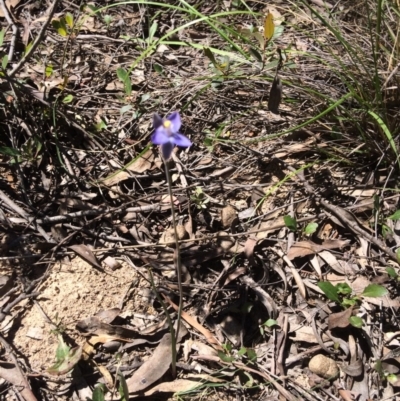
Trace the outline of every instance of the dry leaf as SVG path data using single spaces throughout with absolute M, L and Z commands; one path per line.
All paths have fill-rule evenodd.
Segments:
M 349 241 L 343 240 L 325 240 L 321 245 L 315 243 L 311 241 L 301 241 L 294 244 L 292 246 L 288 252 L 287 257 L 291 260 L 297 257 L 302 257 L 313 254 L 321 252 L 324 250 L 331 249 L 341 248 L 347 245 Z
M 166 333 L 159 344 L 149 359 L 144 362 L 133 374 L 126 382 L 128 387 L 129 393 L 139 392 L 147 388 L 164 375 L 168 370 L 172 360 L 171 333 Z
M 278 75 L 276 75 L 273 82 L 270 92 L 270 94 L 268 102 L 268 108 L 272 113 L 277 114 L 279 113 L 279 106 L 281 102 L 282 96 L 282 84 L 280 79 Z
M 9 11 L 11 7 L 14 8 L 19 4 L 20 0 L 6 0 L 5 3 L 8 9 Z M 0 7 L 0 17 L 4 17 L 5 16 L 3 11 Z
M 348 327 L 350 323 L 349 320 L 352 315 L 353 308 L 349 308 L 341 312 L 335 313 L 330 314 L 328 318 L 328 326 L 329 330 L 331 330 L 336 327 L 340 328 L 344 328 Z
M 103 181 L 105 185 L 112 186 L 122 181 L 127 179 L 133 175 L 127 171 L 139 174 L 143 173 L 148 170 L 152 168 L 155 159 L 155 155 L 153 149 L 149 148 L 143 155 L 139 157 L 134 161 L 125 166 L 119 171 L 110 175 Z
M 187 391 L 192 390 L 199 386 L 203 385 L 203 383 L 196 381 L 189 380 L 183 379 L 178 379 L 172 382 L 167 382 L 161 383 L 145 393 L 146 397 L 160 392 L 169 392 L 174 393 Z
M 15 387 L 25 401 L 37 401 L 37 399 L 33 393 L 30 389 L 29 384 L 26 378 L 22 375 L 20 370 L 13 364 L 4 362 L 1 362 L 0 371 L 0 377 Z
M 103 269 L 95 256 L 91 250 L 85 245 L 82 244 L 78 245 L 74 245 L 67 247 L 72 250 L 76 253 L 83 259 L 93 266 L 97 268 L 102 271 L 103 271 Z

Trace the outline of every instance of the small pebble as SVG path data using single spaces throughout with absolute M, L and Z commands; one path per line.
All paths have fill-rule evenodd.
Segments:
M 332 359 L 321 354 L 318 354 L 311 359 L 309 363 L 309 367 L 310 371 L 325 379 L 332 380 L 336 378 L 339 374 L 339 368 L 336 362 Z

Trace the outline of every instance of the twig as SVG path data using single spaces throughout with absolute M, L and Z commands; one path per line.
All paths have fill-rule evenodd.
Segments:
M 13 201 L 2 191 L 0 189 L 0 199 L 4 202 L 12 209 L 24 218 L 28 223 L 31 226 L 32 222 L 29 215 Z M 51 242 L 51 240 L 49 236 L 39 224 L 37 224 L 37 229 L 40 234 L 44 237 L 47 242 Z
M 0 342 L 4 348 L 8 356 L 12 361 L 18 371 L 19 375 L 19 390 L 23 398 L 27 401 L 37 401 L 37 399 L 30 388 L 30 385 L 18 363 L 18 361 L 14 353 L 12 348 L 4 338 L 4 337 L 0 335 Z M 10 379 L 16 379 L 15 377 Z
M 34 53 L 44 37 L 47 28 L 51 21 L 56 8 L 60 0 L 55 0 L 51 6 L 48 11 L 48 16 L 41 29 L 38 35 L 35 39 L 30 48 L 24 56 L 12 70 L 8 75 L 9 77 L 13 78 L 16 74 L 24 65 L 27 61 Z
M 14 54 L 16 39 L 17 41 L 18 28 L 15 24 L 5 3 L 5 0 L 0 0 L 0 7 L 7 21 L 12 27 L 13 33 L 10 45 L 8 56 L 8 62 L 12 62 L 12 61 Z

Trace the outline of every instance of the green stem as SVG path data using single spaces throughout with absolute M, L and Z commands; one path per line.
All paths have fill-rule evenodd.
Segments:
M 168 191 L 170 199 L 172 220 L 172 224 L 174 229 L 175 247 L 174 261 L 175 261 L 177 277 L 179 296 L 179 300 L 177 322 L 176 331 L 174 331 L 174 336 L 172 336 L 172 346 L 173 348 L 172 352 L 173 358 L 172 364 L 173 368 L 173 376 L 176 377 L 176 343 L 179 333 L 181 318 L 183 303 L 182 277 L 182 273 L 179 241 L 177 232 L 176 215 L 175 217 L 174 202 L 172 188 L 172 182 L 170 173 L 168 165 L 166 160 L 164 160 L 167 181 Z

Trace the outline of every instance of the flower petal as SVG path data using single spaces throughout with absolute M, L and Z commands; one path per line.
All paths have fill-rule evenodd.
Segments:
M 168 116 L 167 119 L 168 120 L 171 122 L 171 131 L 173 134 L 178 133 L 179 130 L 181 126 L 181 119 L 179 113 L 180 112 L 174 112 Z
M 156 145 L 162 145 L 170 141 L 171 138 L 168 135 L 163 126 L 159 126 L 152 135 L 151 138 L 152 143 Z
M 187 137 L 182 134 L 178 133 L 174 133 L 176 134 L 173 134 L 173 140 L 176 145 L 184 148 L 189 147 L 193 144 L 192 143 Z
M 167 142 L 161 145 L 161 151 L 164 159 L 167 160 L 170 158 L 175 144 L 170 141 Z
M 163 125 L 163 118 L 156 113 L 153 116 L 153 127 L 156 129 L 161 126 Z

